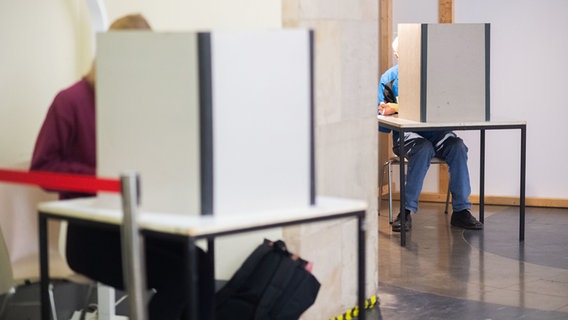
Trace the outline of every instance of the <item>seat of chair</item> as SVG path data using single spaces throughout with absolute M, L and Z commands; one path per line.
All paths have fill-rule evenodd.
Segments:
M 393 156 L 389 158 L 388 162 L 383 165 L 387 165 L 388 163 L 389 162 L 393 164 L 399 164 L 400 162 L 400 158 L 397 156 Z M 433 157 L 431 160 L 431 164 L 446 164 L 445 160 L 442 159 L 437 157 Z M 409 162 L 408 161 L 405 157 L 405 163 Z

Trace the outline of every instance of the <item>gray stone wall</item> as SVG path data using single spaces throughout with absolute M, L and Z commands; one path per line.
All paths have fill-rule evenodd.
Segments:
M 282 0 L 283 27 L 308 27 L 315 31 L 315 87 L 316 157 L 317 195 L 362 199 L 368 202 L 366 243 L 367 247 L 367 277 L 366 292 L 368 297 L 376 293 L 378 280 L 377 174 L 378 170 L 376 109 L 378 74 L 378 0 Z M 287 243 L 303 256 L 314 262 L 314 273 L 322 284 L 316 303 L 304 314 L 303 319 L 327 319 L 340 314 L 356 305 L 356 222 L 351 220 L 315 224 L 286 229 L 284 233 Z

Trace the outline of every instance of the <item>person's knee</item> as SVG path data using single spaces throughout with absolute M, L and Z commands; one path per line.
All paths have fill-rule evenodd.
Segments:
M 420 157 L 432 158 L 434 156 L 435 152 L 434 148 L 431 142 L 425 139 L 416 139 L 416 140 L 413 144 L 410 151 L 410 154 Z
M 457 137 L 449 137 L 444 143 L 445 147 L 448 151 L 449 152 L 461 154 L 467 154 L 468 150 L 468 149 L 464 142 L 461 138 Z

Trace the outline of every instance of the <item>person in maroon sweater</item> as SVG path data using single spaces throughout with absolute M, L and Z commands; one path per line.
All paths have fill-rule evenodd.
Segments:
M 51 104 L 37 138 L 31 162 L 31 170 L 89 175 L 93 177 L 96 173 L 96 148 L 94 83 L 88 80 L 90 76 L 86 76 L 74 84 L 58 93 Z M 60 200 L 94 195 L 74 192 L 59 191 Z
M 95 73 L 94 62 L 91 70 L 79 81 L 58 93 L 51 104 L 37 138 L 29 170 L 89 175 L 96 175 Z M 147 236 L 145 242 L 147 281 L 148 287 L 156 290 L 149 303 L 149 315 L 152 320 L 179 319 L 188 305 L 187 265 L 183 258 L 188 249 L 186 242 L 162 237 Z M 70 222 L 68 226 L 66 254 L 69 265 L 74 271 L 116 288 L 124 289 L 119 226 L 94 227 Z M 209 281 L 212 277 L 212 268 L 203 251 L 198 249 L 199 259 L 198 270 L 200 279 L 206 279 L 199 282 L 199 297 L 205 297 L 199 301 L 200 320 L 210 318 L 211 300 L 214 290 Z M 120 18 L 111 24 L 109 30 L 138 29 L 152 30 L 142 15 L 134 14 Z M 58 192 L 60 199 L 70 199 L 95 195 L 61 190 L 47 190 Z

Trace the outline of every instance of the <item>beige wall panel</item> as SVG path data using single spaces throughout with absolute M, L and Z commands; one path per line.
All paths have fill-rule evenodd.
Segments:
M 399 95 L 398 99 L 399 103 L 399 116 L 402 118 L 420 120 L 420 109 L 421 77 L 420 71 L 421 65 L 421 24 L 401 24 L 398 26 L 399 36 Z
M 171 212 L 195 215 L 200 214 L 199 108 L 197 44 L 196 34 L 184 33 L 159 33 L 127 31 L 99 34 L 97 48 L 97 176 L 117 177 L 125 170 L 134 170 L 140 173 L 142 180 L 142 209 L 157 212 Z

